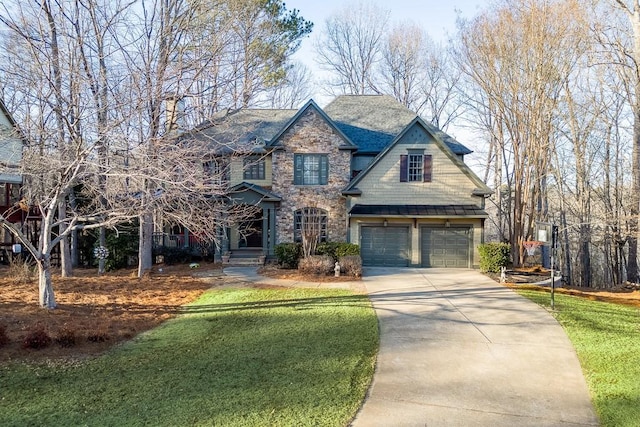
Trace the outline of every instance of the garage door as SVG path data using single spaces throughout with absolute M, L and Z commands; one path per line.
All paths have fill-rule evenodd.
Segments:
M 469 257 L 471 234 L 470 228 L 421 228 L 421 251 L 422 267 L 429 267 L 464 268 L 469 268 Z
M 405 267 L 409 265 L 409 227 L 385 227 L 363 226 L 361 229 L 361 254 L 364 266 L 384 266 Z

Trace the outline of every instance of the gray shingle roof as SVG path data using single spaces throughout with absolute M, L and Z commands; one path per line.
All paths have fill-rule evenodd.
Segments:
M 378 153 L 391 143 L 400 132 L 418 116 L 389 95 L 343 95 L 338 97 L 323 109 L 327 114 L 353 143 L 359 147 L 359 153 Z M 447 134 L 426 122 L 430 131 L 441 138 L 455 154 L 468 154 L 472 151 Z
M 289 109 L 241 109 L 243 110 L 225 111 L 217 114 L 212 120 L 201 125 L 184 135 L 183 137 L 189 136 L 208 143 L 212 149 L 217 149 L 221 144 L 230 147 L 238 145 L 255 143 L 256 139 L 260 144 L 268 143 L 288 122 L 296 114 L 297 110 Z

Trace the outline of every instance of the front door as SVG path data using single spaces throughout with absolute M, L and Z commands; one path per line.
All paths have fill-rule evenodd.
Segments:
M 239 248 L 261 248 L 263 245 L 263 225 L 262 212 L 258 216 L 250 220 L 242 222 L 239 227 Z

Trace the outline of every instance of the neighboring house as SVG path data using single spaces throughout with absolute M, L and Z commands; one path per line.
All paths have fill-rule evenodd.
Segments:
M 26 219 L 27 213 L 17 206 L 21 198 L 22 177 L 19 171 L 19 164 L 22 159 L 23 142 L 15 122 L 2 101 L 0 99 L 0 214 L 10 222 L 22 224 Z M 2 227 L 0 227 L 0 261 L 6 261 L 12 245 L 15 241 L 12 235 Z
M 464 156 L 472 151 L 426 122 L 389 96 L 375 95 L 347 95 L 338 97 L 323 110 L 311 100 L 299 110 L 246 109 L 228 112 L 189 133 L 209 145 L 212 155 L 204 169 L 227 163 L 235 202 L 261 206 L 260 213 L 253 219 L 228 230 L 224 249 L 236 253 L 256 248 L 273 257 L 276 243 L 301 241 L 303 218 L 314 218 L 320 226 L 320 240 L 353 242 L 360 245 L 364 265 L 444 267 L 473 267 L 478 265 L 477 245 L 482 243 L 485 217 L 484 200 L 492 191 L 464 164 Z M 252 155 L 234 157 L 229 160 L 218 147 L 244 145 L 252 145 Z

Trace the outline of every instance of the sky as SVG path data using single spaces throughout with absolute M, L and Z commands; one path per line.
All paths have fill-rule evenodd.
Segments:
M 471 18 L 488 5 L 489 0 L 380 0 L 372 2 L 383 9 L 390 10 L 390 26 L 398 22 L 412 22 L 424 28 L 431 38 L 437 41 L 445 42 L 448 36 L 455 33 L 457 17 Z M 317 78 L 321 71 L 315 62 L 313 45 L 315 40 L 324 29 L 326 19 L 343 8 L 347 4 L 357 4 L 359 0 L 284 0 L 288 10 L 297 9 L 303 18 L 314 23 L 314 28 L 312 34 L 303 40 L 299 51 L 294 55 L 294 59 L 305 64 Z M 319 93 L 315 93 L 312 98 L 322 107 L 331 100 Z

